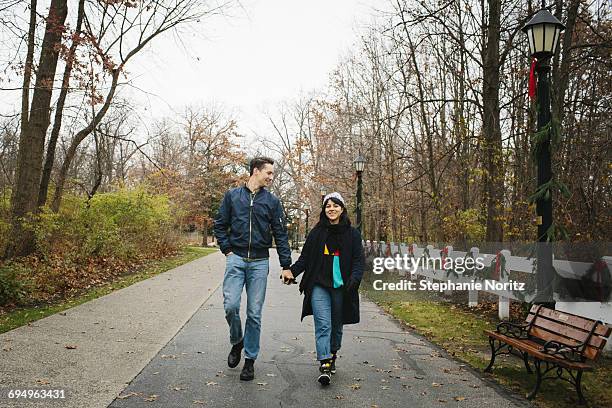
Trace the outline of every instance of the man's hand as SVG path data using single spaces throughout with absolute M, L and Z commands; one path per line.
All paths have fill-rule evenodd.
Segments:
M 227 257 L 233 254 L 233 252 L 231 251 L 225 254 L 226 258 Z
M 296 283 L 295 279 L 290 269 L 284 269 L 281 274 L 280 277 L 284 284 L 290 285 L 288 284 Z

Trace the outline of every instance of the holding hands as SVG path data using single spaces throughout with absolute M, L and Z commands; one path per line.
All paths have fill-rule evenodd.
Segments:
M 284 269 L 281 274 L 280 277 L 284 284 L 288 285 L 297 283 L 290 269 Z

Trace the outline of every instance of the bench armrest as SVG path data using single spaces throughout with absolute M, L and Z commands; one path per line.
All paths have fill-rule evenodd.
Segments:
M 574 362 L 584 362 L 585 358 L 582 352 L 582 345 L 571 346 L 552 340 L 548 340 L 543 346 L 542 351 L 547 354 L 555 356 L 555 357 Z
M 508 322 L 502 322 L 497 325 L 496 331 L 501 334 L 514 338 L 519 339 L 528 339 L 529 325 L 525 324 L 516 324 Z

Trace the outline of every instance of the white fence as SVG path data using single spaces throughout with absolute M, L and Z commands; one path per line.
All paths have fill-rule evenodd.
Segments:
M 484 279 L 470 273 L 458 274 L 451 270 L 428 268 L 421 264 L 414 275 L 424 276 L 427 280 L 448 281 L 458 283 L 469 283 L 473 281 L 481 282 L 484 287 L 488 286 L 495 287 L 495 283 L 507 283 L 511 272 L 520 272 L 528 274 L 535 274 L 534 259 L 518 256 L 514 256 L 507 250 L 503 250 L 496 254 L 485 254 L 475 247 L 471 248 L 469 252 L 455 251 L 450 245 L 439 249 L 429 245 L 425 247 L 419 247 L 414 244 L 376 242 L 364 241 L 366 259 L 370 262 L 376 257 L 386 257 L 407 256 L 414 259 L 423 258 L 450 258 L 454 260 L 460 258 L 475 258 L 480 257 L 492 278 Z M 598 320 L 608 324 L 612 324 L 612 304 L 609 300 L 605 302 L 563 302 L 555 293 L 556 309 Z M 530 302 L 535 297 L 535 289 L 531 292 L 521 292 L 505 290 L 483 289 L 483 291 L 498 296 L 498 312 L 500 319 L 509 319 L 510 301 Z M 558 274 L 563 277 L 576 279 L 582 277 L 593 264 L 561 260 L 553 260 L 553 265 Z M 473 307 L 478 304 L 478 291 L 472 289 L 468 294 L 469 306 Z M 612 270 L 612 257 L 607 256 L 602 259 L 607 263 L 608 270 Z M 395 270 L 401 276 L 406 276 L 407 272 L 403 270 Z M 492 285 L 484 285 L 487 281 Z

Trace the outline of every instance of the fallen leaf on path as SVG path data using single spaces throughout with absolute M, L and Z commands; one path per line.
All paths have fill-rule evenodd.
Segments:
M 261 386 L 265 386 L 269 384 L 265 382 L 258 382 L 257 385 Z
M 207 386 L 211 386 L 218 385 L 218 383 L 216 382 L 210 381 L 206 383 Z
M 139 395 L 138 393 L 134 392 L 130 392 L 130 393 L 122 395 L 120 395 L 116 398 L 121 399 L 125 399 L 130 398 L 130 397 Z
M 39 384 L 46 385 L 50 384 L 50 381 L 46 379 L 37 379 L 36 382 L 37 383 Z
M 356 381 L 361 381 L 362 379 L 358 377 L 354 377 L 353 380 Z
M 425 378 L 422 376 L 414 376 L 415 379 L 418 379 L 421 380 Z
M 194 399 L 193 404 L 197 404 L 204 405 L 205 403 L 205 401 L 195 400 Z
M 154 372 L 153 375 L 157 375 L 160 373 L 158 372 Z
M 163 359 L 175 359 L 178 357 L 175 355 L 168 355 L 162 354 L 161 357 Z
M 444 403 L 448 402 L 446 400 L 442 399 L 438 399 L 438 402 Z
M 432 387 L 440 387 L 444 384 L 434 383 L 436 382 L 432 383 Z
M 181 391 L 186 389 L 186 388 L 179 386 L 173 387 L 173 390 L 176 391 Z
M 143 399 L 148 402 L 152 402 L 156 401 L 159 396 L 154 394 L 146 398 Z
M 454 397 L 454 400 L 457 401 L 462 401 L 466 400 L 466 397 L 462 396 L 458 396 Z
M 357 390 L 361 388 L 361 385 L 359 384 L 353 384 L 348 387 L 352 388 L 350 389 Z
M 389 386 L 381 386 L 381 389 L 384 390 L 389 390 L 392 388 Z
M 333 398 L 339 400 L 343 400 L 344 398 L 344 396 L 342 395 L 337 395 Z
M 68 349 L 76 349 L 77 347 L 77 345 L 65 345 L 65 348 Z

